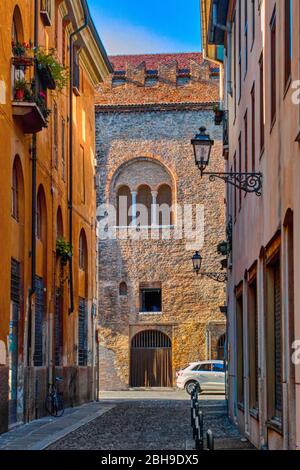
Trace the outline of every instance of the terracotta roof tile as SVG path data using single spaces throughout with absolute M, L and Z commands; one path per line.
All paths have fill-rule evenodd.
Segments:
M 126 70 L 126 64 L 129 64 L 133 66 L 137 66 L 143 62 L 146 64 L 146 69 L 151 70 L 157 69 L 159 65 L 166 64 L 171 62 L 175 60 L 178 62 L 178 67 L 183 69 L 189 67 L 189 63 L 190 59 L 194 60 L 200 64 L 203 62 L 203 58 L 202 53 L 194 52 L 196 53 L 187 53 L 151 54 L 129 55 L 122 55 L 110 56 L 109 59 L 112 64 L 115 71 L 120 70 Z

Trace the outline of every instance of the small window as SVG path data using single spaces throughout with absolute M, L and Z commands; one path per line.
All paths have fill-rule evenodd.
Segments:
M 213 371 L 218 372 L 224 372 L 224 364 L 222 363 L 213 363 Z
M 143 288 L 140 292 L 140 297 L 141 301 L 140 310 L 143 313 L 152 313 L 161 312 L 162 310 L 162 293 L 161 289 Z
M 123 297 L 127 296 L 127 284 L 125 282 L 121 282 L 119 286 L 119 295 Z

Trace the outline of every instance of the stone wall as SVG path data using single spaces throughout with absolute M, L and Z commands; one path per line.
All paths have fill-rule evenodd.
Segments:
M 98 220 L 102 225 L 105 218 L 105 210 L 99 206 L 105 203 L 116 203 L 116 185 L 124 171 L 122 182 L 133 187 L 143 184 L 156 185 L 158 170 L 149 175 L 149 161 L 161 166 L 169 176 L 173 194 L 173 200 L 182 208 L 184 204 L 201 205 L 204 209 L 204 244 L 199 240 L 191 244 L 186 238 L 179 238 L 177 230 L 180 218 L 178 213 L 168 239 L 164 239 L 160 231 L 154 231 L 156 239 L 143 239 L 150 231 L 130 229 L 131 239 L 103 239 L 99 241 L 99 339 L 100 389 L 125 389 L 129 387 L 130 345 L 133 337 L 139 330 L 154 329 L 166 332 L 172 342 L 173 379 L 177 370 L 192 361 L 210 358 L 207 341 L 208 329 L 217 323 L 220 335 L 225 333 L 225 318 L 218 308 L 225 302 L 225 284 L 220 284 L 194 273 L 191 259 L 196 249 L 200 249 L 203 257 L 203 268 L 207 271 L 219 271 L 221 267 L 216 245 L 225 238 L 224 182 L 219 181 L 211 183 L 206 176 L 201 179 L 199 171 L 195 165 L 191 140 L 201 125 L 205 125 L 215 142 L 211 157 L 211 169 L 223 172 L 223 162 L 221 152 L 222 128 L 214 126 L 213 103 L 218 97 L 218 85 L 208 77 L 199 76 L 194 85 L 189 83 L 189 99 L 185 98 L 181 88 L 169 84 L 169 97 L 173 104 L 168 106 L 159 91 L 166 93 L 166 83 L 159 84 L 155 91 L 140 84 L 136 85 L 136 99 L 132 99 L 134 86 L 124 85 L 123 90 L 113 89 L 106 83 L 100 90 L 96 113 L 97 177 Z M 162 314 L 139 314 L 140 283 L 160 283 L 162 290 Z M 128 291 L 125 297 L 119 295 L 119 284 L 126 281 Z M 195 210 L 187 219 L 196 222 Z M 201 63 L 201 70 L 208 66 Z M 143 101 L 143 93 L 149 97 Z M 189 104 L 193 97 L 193 105 Z

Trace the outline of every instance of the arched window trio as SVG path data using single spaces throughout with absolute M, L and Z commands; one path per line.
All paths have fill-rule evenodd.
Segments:
M 137 224 L 141 226 L 168 226 L 173 224 L 172 201 L 172 188 L 167 184 L 163 184 L 157 189 L 153 190 L 147 184 L 142 184 L 135 190 L 131 190 L 128 186 L 124 185 L 118 188 L 117 195 L 117 226 L 128 226 Z

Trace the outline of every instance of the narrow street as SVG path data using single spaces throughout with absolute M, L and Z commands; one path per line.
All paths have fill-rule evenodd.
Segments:
M 17 450 L 23 447 L 26 440 L 28 450 L 177 450 L 194 450 L 194 445 L 190 423 L 190 400 L 186 393 L 181 391 L 157 390 L 149 391 L 107 392 L 101 394 L 101 401 L 72 409 L 68 409 L 63 417 L 57 419 L 45 418 L 19 428 L 0 437 L 0 449 L 7 450 Z M 226 403 L 222 395 L 202 395 L 201 404 L 204 415 L 204 421 L 205 433 L 210 428 L 214 433 L 216 449 L 241 449 L 251 447 L 249 443 L 241 442 L 241 436 L 234 425 L 230 423 L 226 414 Z

